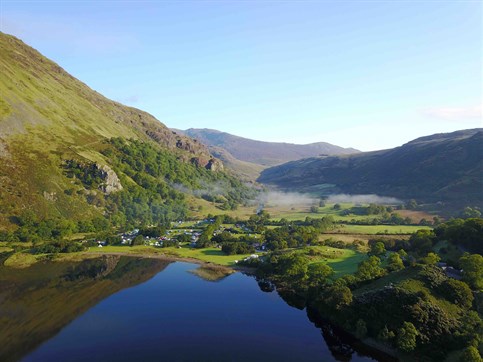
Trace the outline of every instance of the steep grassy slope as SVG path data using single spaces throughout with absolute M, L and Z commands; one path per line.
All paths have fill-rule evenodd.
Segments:
M 310 190 L 322 184 L 335 185 L 337 191 L 358 194 L 372 193 L 403 198 L 415 198 L 422 201 L 436 202 L 441 201 L 453 204 L 483 206 L 483 144 L 483 129 L 473 129 L 419 138 L 400 147 L 388 150 L 336 157 L 312 158 L 288 163 L 263 171 L 259 181 L 284 188 Z
M 19 214 L 26 210 L 32 210 L 42 217 L 87 218 L 105 214 L 104 208 L 87 204 L 85 195 L 69 192 L 76 181 L 66 177 L 62 166 L 66 160 L 73 159 L 87 164 L 95 163 L 100 167 L 110 164 L 109 157 L 99 152 L 106 148 L 106 140 L 111 138 L 134 139 L 149 143 L 161 150 L 167 150 L 180 162 L 185 162 L 199 168 L 216 170 L 222 168 L 221 162 L 213 158 L 206 147 L 188 137 L 174 133 L 153 117 L 145 112 L 119 104 L 104 97 L 67 73 L 60 67 L 15 37 L 0 33 L 0 228 L 12 226 L 10 216 Z
M 303 145 L 287 143 L 266 142 L 253 140 L 210 129 L 189 129 L 181 132 L 187 135 L 194 138 L 211 147 L 219 147 L 224 149 L 235 158 L 241 161 L 248 162 L 267 167 L 298 159 L 322 155 L 334 155 L 356 153 L 360 151 L 350 148 L 344 148 L 323 142 L 309 144 Z

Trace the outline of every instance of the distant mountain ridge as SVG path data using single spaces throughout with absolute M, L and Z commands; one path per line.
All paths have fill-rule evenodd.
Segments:
M 428 202 L 447 202 L 453 204 L 483 206 L 483 128 L 433 135 L 419 138 L 393 149 L 342 156 L 311 158 L 291 162 L 264 170 L 258 181 L 287 189 L 313 190 L 322 185 L 330 186 L 338 192 L 357 194 L 366 194 L 371 193 L 402 198 L 412 198 Z
M 358 153 L 358 150 L 351 148 L 344 148 L 324 142 L 320 142 L 304 145 L 288 143 L 270 142 L 259 141 L 237 136 L 221 131 L 210 129 L 197 129 L 191 128 L 186 130 L 174 130 L 175 132 L 184 134 L 195 139 L 208 146 L 210 150 L 213 154 L 221 159 L 230 167 L 238 171 L 250 169 L 256 173 L 261 171 L 263 168 L 277 165 L 285 162 L 322 155 L 334 155 Z
M 237 136 L 228 133 L 210 129 L 197 129 L 191 128 L 181 132 L 209 146 L 222 147 L 239 160 L 260 164 L 264 166 L 268 166 L 292 160 L 316 156 L 323 154 L 330 155 L 356 153 L 361 151 L 351 148 L 345 148 L 333 145 L 325 142 L 321 142 L 303 145 L 298 144 L 260 141 Z

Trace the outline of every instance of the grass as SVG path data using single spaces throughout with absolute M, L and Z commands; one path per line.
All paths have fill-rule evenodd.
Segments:
M 20 269 L 27 268 L 36 263 L 37 263 L 38 259 L 33 255 L 27 253 L 23 253 L 19 252 L 11 255 L 4 261 L 4 266 L 14 268 Z
M 296 204 L 285 206 L 266 206 L 265 210 L 270 214 L 273 219 L 277 220 L 284 218 L 290 221 L 299 220 L 303 220 L 307 217 L 316 218 L 320 218 L 328 216 L 332 216 L 335 221 L 349 221 L 354 220 L 358 221 L 371 219 L 381 219 L 382 215 L 361 215 L 352 213 L 345 215 L 346 212 L 356 206 L 354 203 L 339 203 L 341 209 L 334 209 L 334 203 L 329 203 L 322 207 L 318 207 L 318 212 L 311 212 L 310 209 L 312 205 L 304 204 Z M 403 217 L 410 217 L 413 222 L 419 222 L 422 218 L 426 218 L 426 220 L 431 221 L 434 216 L 424 212 L 405 210 L 396 210 L 393 212 Z M 356 205 L 359 206 L 369 206 L 369 204 L 365 204 L 363 205 Z
M 330 239 L 339 240 L 347 244 L 349 244 L 357 240 L 362 242 L 367 245 L 368 241 L 374 238 L 376 236 L 369 234 L 357 234 L 343 233 L 345 234 L 339 233 L 324 233 L 319 236 L 319 240 L 323 240 Z M 390 234 L 388 235 L 384 235 L 384 238 L 391 239 L 398 239 L 405 240 L 409 239 L 409 235 L 405 234 Z
M 384 234 L 411 234 L 421 229 L 428 230 L 433 228 L 426 226 L 400 225 L 339 225 L 334 231 L 334 233 L 349 234 L 363 234 L 367 235 Z
M 359 253 L 353 250 L 348 249 L 344 249 L 344 254 L 340 258 L 327 260 L 327 264 L 334 269 L 335 277 L 340 277 L 348 274 L 352 274 L 356 272 L 359 264 L 361 262 L 367 258 L 366 254 Z
M 369 291 L 381 289 L 390 284 L 396 285 L 401 283 L 409 279 L 415 278 L 418 272 L 418 269 L 412 268 L 405 268 L 405 269 L 395 272 L 389 274 L 379 279 L 374 280 L 370 284 L 366 284 L 357 289 L 353 292 L 355 297 Z
M 428 221 L 432 221 L 435 215 L 433 215 L 429 213 L 424 211 L 408 210 L 397 210 L 397 214 L 404 218 L 409 217 L 413 223 L 419 223 L 422 219 L 426 219 Z
M 235 210 L 223 210 L 219 208 L 217 204 L 201 199 L 196 198 L 193 196 L 188 196 L 187 198 L 190 211 L 188 216 L 193 219 L 199 219 L 197 220 L 205 219 L 208 214 L 211 214 L 215 216 L 224 214 L 229 215 L 234 218 L 247 219 L 251 215 L 256 214 L 256 206 L 240 206 Z
M 335 270 L 335 277 L 340 277 L 348 274 L 352 274 L 356 272 L 358 267 L 358 264 L 368 257 L 367 255 L 350 249 L 340 249 L 327 246 L 315 246 L 308 248 L 316 251 L 317 255 L 311 258 L 310 264 L 321 263 L 325 263 Z
M 163 255 L 184 258 L 191 258 L 220 265 L 228 266 L 232 266 L 236 265 L 235 261 L 240 260 L 248 256 L 250 254 L 242 255 L 227 255 L 222 252 L 221 249 L 215 248 L 209 248 L 201 249 L 191 248 L 188 246 L 184 246 L 180 248 L 171 247 L 165 248 L 157 248 L 150 246 L 108 246 L 101 248 L 90 248 L 89 253 L 118 253 L 152 255 Z
M 422 292 L 429 296 L 431 302 L 439 306 L 449 314 L 454 317 L 457 317 L 459 312 L 461 311 L 460 307 L 440 297 L 436 294 L 431 292 L 431 290 L 427 288 L 423 281 L 419 280 L 417 276 L 419 268 L 409 267 L 402 270 L 388 274 L 382 278 L 374 280 L 369 284 L 364 285 L 353 292 L 355 297 L 364 293 L 381 289 L 390 284 L 394 285 L 415 293 Z
M 430 296 L 431 303 L 432 302 L 440 307 L 453 317 L 458 317 L 458 315 L 461 310 L 461 308 L 454 304 L 442 298 L 440 298 L 436 295 L 432 294 L 431 292 L 424 284 L 421 280 L 407 279 L 398 284 L 403 288 L 410 291 L 415 292 L 424 292 Z
M 216 248 L 212 248 L 198 249 L 187 247 L 183 247 L 181 248 L 165 248 L 161 249 L 168 254 L 177 256 L 185 258 L 192 258 L 207 262 L 228 266 L 232 266 L 236 265 L 235 261 L 240 260 L 250 255 L 249 254 L 241 255 L 227 255 L 222 252 L 221 249 Z

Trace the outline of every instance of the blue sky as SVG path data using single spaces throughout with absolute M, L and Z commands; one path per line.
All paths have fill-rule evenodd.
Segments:
M 15 35 L 61 65 L 66 70 L 105 96 L 149 112 L 171 128 L 213 128 L 253 139 L 301 143 L 324 141 L 343 146 L 371 150 L 395 147 L 420 136 L 469 128 L 483 127 L 482 114 L 482 1 L 474 1 L 147 1 L 28 1 L 1 1 L 0 31 Z

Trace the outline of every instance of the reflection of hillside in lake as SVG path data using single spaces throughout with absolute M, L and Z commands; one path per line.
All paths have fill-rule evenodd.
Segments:
M 179 262 L 170 264 L 159 260 L 109 256 L 76 263 L 43 263 L 24 270 L 1 269 L 0 278 L 2 285 L 0 308 L 2 328 L 0 335 L 1 350 L 0 360 L 51 361 L 148 361 L 153 360 L 182 361 L 367 361 L 372 359 L 357 352 L 329 326 L 309 313 L 309 319 L 301 300 L 288 293 L 278 294 L 268 282 L 259 282 L 261 289 L 254 278 L 238 272 L 211 283 L 190 273 L 197 265 Z
M 56 262 L 38 263 L 26 269 L 16 269 L 0 267 L 0 361 L 16 361 L 43 342 L 56 334 L 66 325 L 93 306 L 110 295 L 125 288 L 141 283 L 166 267 L 170 263 L 159 260 L 112 256 L 105 256 L 78 262 Z

